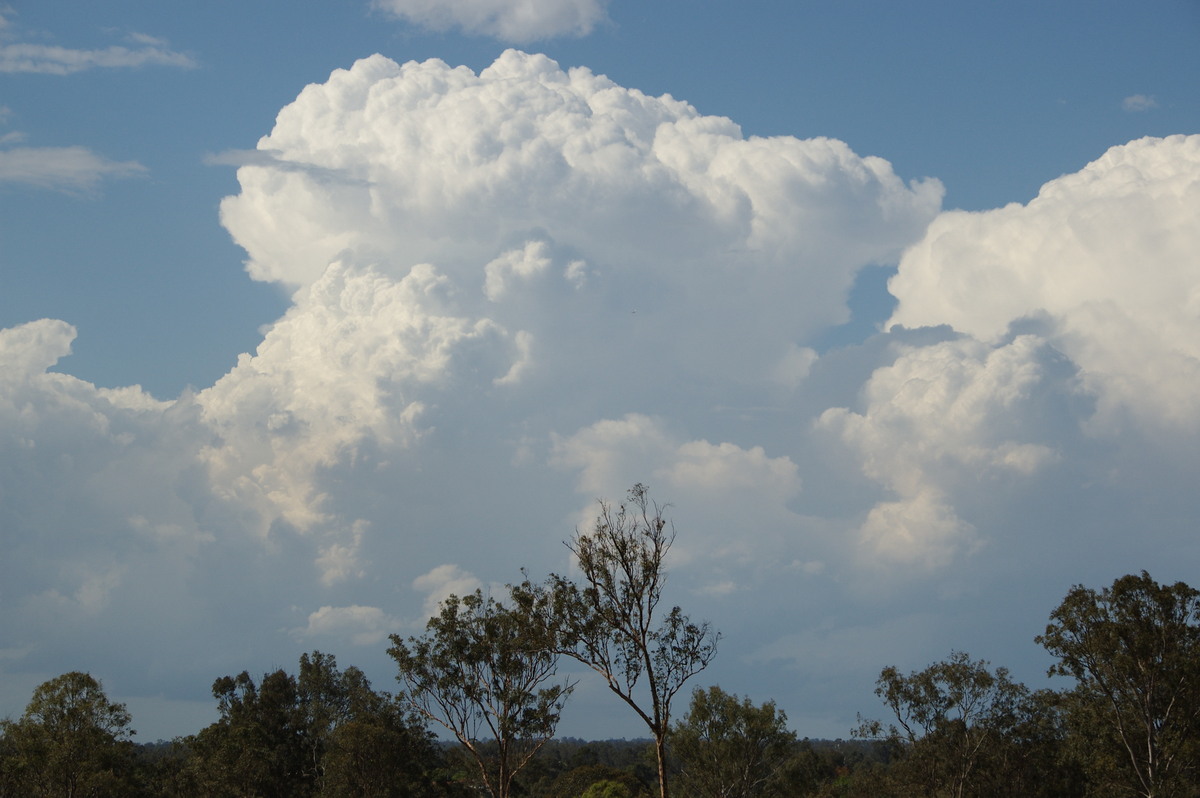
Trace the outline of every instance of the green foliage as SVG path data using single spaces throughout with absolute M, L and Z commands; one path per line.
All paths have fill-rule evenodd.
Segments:
M 390 796 L 418 798 L 440 794 L 435 788 L 430 773 L 441 761 L 431 736 L 391 695 L 375 692 L 359 668 L 338 669 L 334 657 L 318 652 L 302 655 L 298 678 L 280 670 L 265 675 L 257 686 L 248 673 L 216 679 L 213 688 L 221 719 L 182 743 L 187 752 L 186 774 L 177 794 L 223 796 Z
M 87 673 L 69 672 L 44 683 L 36 688 L 24 713 L 18 721 L 0 721 L 0 789 L 6 795 L 65 798 L 129 795 L 133 767 L 130 716 L 123 704 L 109 701 L 98 681 Z
M 886 739 L 895 761 L 886 770 L 886 776 L 876 768 L 874 790 L 900 795 L 943 796 L 1070 795 L 1070 787 L 1037 770 L 1054 769 L 1062 738 L 1058 717 L 1053 711 L 1055 696 L 1047 691 L 1032 694 L 1024 685 L 1011 681 L 1005 668 L 988 669 L 987 661 L 974 661 L 964 652 L 953 652 L 948 659 L 906 676 L 890 665 L 882 670 L 875 692 L 892 711 L 900 726 L 891 725 L 885 730 L 879 721 L 864 721 L 856 732 L 858 737 Z
M 404 697 L 418 713 L 450 730 L 475 761 L 484 788 L 495 798 L 508 798 L 514 777 L 553 735 L 572 685 L 553 682 L 557 668 L 557 653 L 544 625 L 531 620 L 530 613 L 539 610 L 536 605 L 521 604 L 513 610 L 478 592 L 461 598 L 452 595 L 442 605 L 440 614 L 428 620 L 425 636 L 404 641 L 394 634 L 389 652 L 398 665 L 398 679 L 404 686 Z M 493 748 L 483 744 L 494 740 Z
M 606 779 L 594 783 L 583 792 L 579 794 L 579 798 L 633 798 L 633 795 L 628 787 L 624 784 L 620 782 Z
M 544 600 L 553 609 L 553 623 L 560 650 L 601 674 L 610 689 L 645 721 L 654 739 L 658 765 L 660 798 L 668 796 L 665 740 L 668 733 L 672 700 L 687 680 L 707 667 L 715 655 L 718 636 L 707 623 L 693 623 L 676 605 L 663 616 L 659 612 L 666 572 L 663 561 L 674 540 L 674 529 L 663 515 L 664 508 L 650 501 L 647 486 L 638 483 L 631 488 L 626 501 L 615 508 L 601 500 L 599 514 L 590 533 L 578 532 L 567 544 L 577 559 L 583 583 L 552 574 L 545 590 L 525 586 L 524 601 Z
M 245 670 L 235 677 L 223 676 L 214 681 L 212 692 L 218 703 L 220 719 L 200 732 L 191 740 L 190 748 L 194 756 L 192 776 L 196 791 L 211 795 L 250 795 L 274 798 L 311 795 L 315 788 L 308 754 L 309 742 L 295 678 L 281 669 L 264 675 L 258 685 Z
M 1051 621 L 1037 641 L 1059 659 L 1049 673 L 1073 677 L 1078 684 L 1068 701 L 1068 718 L 1077 747 L 1095 783 L 1121 795 L 1132 793 L 1149 798 L 1199 795 L 1200 765 L 1200 592 L 1181 582 L 1162 586 L 1144 573 L 1124 576 L 1099 592 L 1082 586 L 1074 586 L 1051 616 Z
M 548 796 L 578 796 L 586 793 L 596 784 L 618 785 L 629 798 L 636 798 L 647 795 L 645 786 L 630 769 L 601 764 L 588 764 L 574 768 L 559 775 L 553 782 L 549 790 L 543 793 Z
M 653 745 L 645 741 L 633 740 L 584 741 L 569 739 L 556 739 L 547 743 L 519 777 L 520 787 L 519 793 L 530 798 L 557 798 L 579 794 L 596 781 L 605 780 L 617 781 L 627 786 L 635 798 L 644 798 L 649 795 L 648 786 L 656 781 L 656 768 L 654 764 Z
M 680 773 L 677 782 L 685 795 L 706 798 L 751 798 L 757 796 L 785 796 L 791 794 L 784 778 L 786 766 L 791 758 L 797 742 L 795 734 L 787 728 L 786 714 L 769 701 L 757 708 L 748 698 L 740 700 L 715 686 L 694 691 L 688 714 L 673 728 L 670 738 L 671 755 Z

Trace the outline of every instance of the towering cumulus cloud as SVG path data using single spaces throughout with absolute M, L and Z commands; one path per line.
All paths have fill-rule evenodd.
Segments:
M 680 524 L 673 585 L 737 638 L 729 665 L 788 675 L 775 661 L 788 658 L 821 679 L 844 679 L 851 658 L 868 684 L 884 643 L 943 653 L 999 610 L 989 586 L 1057 568 L 1039 584 L 1058 594 L 1065 552 L 1125 551 L 1128 528 L 1168 506 L 1150 553 L 1196 546 L 1175 519 L 1194 517 L 1200 407 L 1200 137 L 1134 141 L 1047 185 L 1033 201 L 982 213 L 942 212 L 937 180 L 905 182 L 880 158 L 858 156 L 839 140 L 745 137 L 735 123 L 524 52 L 507 51 L 481 73 L 435 61 L 400 64 L 375 55 L 304 89 L 252 152 L 236 154 L 240 192 L 221 203 L 221 221 L 246 252 L 248 274 L 290 292 L 291 306 L 214 386 L 163 402 L 134 387 L 106 391 L 56 371 L 76 332 L 65 322 L 42 320 L 0 332 L 0 634 L 0 666 L 37 673 L 72 669 L 71 652 L 94 651 L 127 679 L 116 688 L 168 692 L 173 677 L 200 687 L 217 674 L 293 661 L 299 647 L 322 646 L 369 665 L 388 632 L 418 627 L 442 596 L 570 566 L 561 541 L 606 498 L 646 481 Z M 828 350 L 826 332 L 849 319 L 846 296 L 864 266 L 900 264 L 889 286 L 898 301 L 888 329 L 857 345 Z M 813 653 L 833 642 L 859 653 L 833 661 Z M 596 5 L 562 3 L 582 21 Z
M 1200 226 L 1194 223 L 1200 210 L 1200 136 L 1176 136 L 1165 139 L 1144 139 L 1113 148 L 1083 170 L 1047 183 L 1032 202 L 982 213 L 947 213 L 938 218 L 919 245 L 907 253 L 890 288 L 900 301 L 891 322 L 911 326 L 945 323 L 983 340 L 996 341 L 1016 324 L 1036 328 L 1081 367 L 1084 378 L 1101 401 L 1103 424 L 1117 423 L 1113 415 L 1129 413 L 1140 423 L 1197 430 L 1200 419 L 1200 285 Z
M 650 97 L 581 68 L 565 71 L 545 57 L 509 50 L 480 74 L 434 61 L 400 64 L 376 55 L 303 90 L 252 154 L 236 155 L 241 192 L 223 201 L 220 219 L 248 254 L 248 274 L 290 290 L 294 304 L 214 386 L 163 403 L 133 387 L 106 391 L 53 370 L 76 334 L 66 322 L 38 321 L 0 334 L 0 433 L 4 579 L 0 631 L 11 643 L 0 655 L 26 670 L 65 668 L 64 653 L 100 639 L 105 657 L 204 683 L 237 651 L 283 662 L 277 646 L 370 644 L 392 629 L 419 623 L 444 591 L 562 565 L 558 541 L 597 495 L 614 497 L 635 480 L 653 481 L 673 500 L 722 527 L 699 530 L 678 556 L 720 553 L 727 566 L 701 576 L 703 594 L 725 597 L 746 589 L 760 543 L 786 552 L 802 521 L 789 507 L 803 486 L 795 452 L 778 443 L 761 408 L 789 400 L 815 361 L 813 336 L 847 318 L 846 295 L 860 267 L 896 260 L 939 210 L 938 181 L 903 183 L 883 159 L 858 156 L 838 140 L 747 137 L 728 119 L 708 117 L 670 96 Z M 598 5 L 564 3 L 535 6 L 559 10 L 575 29 L 595 21 Z M 756 524 L 762 539 L 726 534 L 743 521 Z M 165 690 L 144 671 L 133 681 Z M 142 639 L 137 629 L 171 629 Z M 793 436 L 807 421 L 787 421 Z
M 895 494 L 874 506 L 859 531 L 863 551 L 886 560 L 941 566 L 982 541 L 1020 534 L 1011 529 L 981 536 L 964 514 L 990 525 L 1015 514 L 1002 492 L 985 497 L 1005 480 L 1027 474 L 1052 487 L 1065 506 L 1083 501 L 1076 523 L 1099 537 L 1120 534 L 1115 524 L 1141 525 L 1156 502 L 1178 500 L 1177 474 L 1196 472 L 1196 436 L 1200 427 L 1200 224 L 1200 136 L 1137 140 L 1111 150 L 1079 172 L 1048 182 L 1032 202 L 980 213 L 946 212 L 935 220 L 920 242 L 906 252 L 889 287 L 899 302 L 889 324 L 909 327 L 947 325 L 960 337 L 923 347 L 899 347 L 893 364 L 874 373 L 863 392 L 863 411 L 829 410 L 820 418 L 821 427 L 835 430 L 861 458 L 863 472 Z M 1083 499 L 1095 490 L 1108 493 L 1104 500 Z M 1126 501 L 1117 512 L 1110 503 L 1117 494 Z
M 307 89 L 279 115 L 275 129 L 258 144 L 265 158 L 239 170 L 242 192 L 222 204 L 222 221 L 251 256 L 247 267 L 254 277 L 300 288 L 313 284 L 335 258 L 399 279 L 416 263 L 430 262 L 445 276 L 463 313 L 490 318 L 509 331 L 528 328 L 535 348 L 565 335 L 589 349 L 598 325 L 605 327 L 606 349 L 652 335 L 669 358 L 703 372 L 744 370 L 748 379 L 760 379 L 817 329 L 846 320 L 845 293 L 861 265 L 894 258 L 938 208 L 941 188 L 935 181 L 906 186 L 880 158 L 860 158 L 838 140 L 746 139 L 729 119 L 702 116 L 685 103 L 624 88 L 583 68 L 565 72 L 547 58 L 509 51 L 479 75 L 435 61 L 399 65 L 378 55 Z M 541 350 L 539 362 L 552 362 L 557 352 Z
M 621 87 L 583 68 L 565 72 L 546 57 L 508 51 L 480 74 L 436 61 L 400 65 L 377 55 L 304 90 L 238 173 L 243 191 L 222 204 L 222 221 L 248 253 L 250 275 L 293 288 L 297 303 L 251 356 L 199 399 L 224 444 L 208 453 L 220 480 L 259 508 L 266 529 L 275 517 L 304 530 L 326 521 L 326 491 L 314 480 L 320 469 L 351 460 L 362 446 L 408 446 L 429 428 L 491 426 L 484 434 L 523 435 L 546 441 L 545 422 L 575 428 L 633 410 L 679 417 L 704 411 L 704 401 L 725 401 L 729 380 L 758 392 L 778 383 L 812 334 L 846 319 L 845 294 L 861 266 L 894 258 L 936 212 L 942 187 L 934 181 L 905 185 L 880 158 L 860 158 L 837 140 L 746 139 L 730 120 L 702 116 L 685 103 Z M 625 473 L 604 488 L 619 491 Z

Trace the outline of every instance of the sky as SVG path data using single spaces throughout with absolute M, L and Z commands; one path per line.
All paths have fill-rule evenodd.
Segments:
M 1022 2 L 629 2 L 625 0 L 260 0 L 256 2 L 0 2 L 0 717 L 19 715 L 37 683 L 72 669 L 89 671 L 131 709 L 140 741 L 193 733 L 217 717 L 209 686 L 221 675 L 295 668 L 300 653 L 319 649 L 364 669 L 379 689 L 396 689 L 387 635 L 416 635 L 444 596 L 572 570 L 565 541 L 634 483 L 645 483 L 676 524 L 666 600 L 723 632 L 716 662 L 693 682 L 779 705 L 801 736 L 848 737 L 858 715 L 883 717 L 872 687 L 883 666 L 917 670 L 958 650 L 1006 667 L 1033 688 L 1047 686 L 1048 655 L 1032 641 L 1072 584 L 1100 587 L 1131 571 L 1200 585 L 1200 222 L 1200 5 L 1191 0 Z M 580 681 L 559 733 L 588 739 L 645 736 L 634 714 L 574 666 Z

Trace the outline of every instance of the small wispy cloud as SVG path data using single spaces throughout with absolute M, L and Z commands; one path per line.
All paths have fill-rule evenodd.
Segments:
M 1122 102 L 1122 109 L 1128 112 L 1142 112 L 1153 109 L 1158 107 L 1158 103 L 1153 96 L 1141 94 L 1137 94 L 1126 97 Z
M 165 40 L 137 32 L 126 35 L 129 46 L 115 45 L 100 49 L 81 49 L 23 41 L 12 24 L 4 15 L 5 9 L 0 7 L 0 29 L 11 42 L 0 43 L 0 73 L 20 73 L 66 75 L 95 68 L 131 68 L 152 65 L 192 68 L 196 66 L 194 59 L 186 54 L 171 49 Z
M 82 146 L 64 147 L 16 147 L 0 151 L 0 183 L 16 183 L 69 193 L 87 193 L 94 190 L 102 179 L 138 176 L 146 172 L 146 168 L 135 161 L 118 162 L 107 159 Z M 19 140 L 19 133 L 15 138 L 11 135 L 3 137 L 6 141 Z
M 161 65 L 191 68 L 196 65 L 192 58 L 182 53 L 158 47 L 144 47 L 133 49 L 121 46 L 113 46 L 99 50 L 81 50 L 45 45 L 19 43 L 0 46 L 0 73 L 28 73 L 66 75 L 94 68 L 137 67 L 147 65 Z
M 432 30 L 443 31 L 457 28 L 468 34 L 489 36 L 504 41 L 520 44 L 562 36 L 585 36 L 606 19 L 606 0 L 526 0 L 517 4 L 506 0 L 373 0 L 374 7 L 402 19 Z

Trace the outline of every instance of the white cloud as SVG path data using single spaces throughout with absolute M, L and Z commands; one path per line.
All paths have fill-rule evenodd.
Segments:
M 95 68 L 132 68 L 151 65 L 191 68 L 197 65 L 189 55 L 171 49 L 165 40 L 137 32 L 128 34 L 127 39 L 132 46 L 114 45 L 101 49 L 80 49 L 23 41 L 0 41 L 0 73 L 24 73 L 66 75 Z M 3 17 L 3 9 L 0 9 L 0 31 L 9 39 L 16 37 L 19 30 Z
M 335 264 L 297 298 L 296 305 L 268 331 L 254 356 L 244 354 L 231 372 L 197 397 L 205 419 L 221 438 L 203 453 L 217 483 L 246 505 L 258 508 L 260 534 L 266 535 L 277 518 L 302 531 L 332 520 L 322 507 L 326 496 L 315 482 L 318 470 L 356 459 L 361 442 L 386 447 L 406 447 L 422 435 L 423 398 L 463 385 L 456 382 L 455 372 L 488 367 L 481 359 L 495 363 L 491 378 L 503 376 L 511 364 L 503 359 L 512 353 L 503 330 L 489 321 L 455 316 L 445 277 L 428 265 L 416 265 L 406 277 L 397 281 L 371 270 Z M 325 552 L 333 575 L 354 570 L 342 559 L 350 550 L 343 547 Z
M 1141 112 L 1153 109 L 1159 107 L 1155 97 L 1142 94 L 1136 94 L 1124 98 L 1122 102 L 1122 107 L 1125 111 L 1132 112 Z
M 378 645 L 389 633 L 396 631 L 400 628 L 400 624 L 377 607 L 355 605 L 338 607 L 324 605 L 308 616 L 308 621 L 305 627 L 293 630 L 294 635 L 305 640 L 325 638 L 347 639 L 356 646 Z
M 441 603 L 452 595 L 462 597 L 473 593 L 484 585 L 471 573 L 454 564 L 447 563 L 436 567 L 414 579 L 412 585 L 413 589 L 426 594 L 423 606 L 425 618 L 437 616 Z
M 145 167 L 136 162 L 117 162 L 106 159 L 81 146 L 66 147 L 14 147 L 0 150 L 0 182 L 20 183 L 41 188 L 71 192 L 87 192 L 95 189 L 102 179 L 138 176 L 145 173 Z
M 562 36 L 584 36 L 591 32 L 595 26 L 605 21 L 607 0 L 490 0 L 373 0 L 374 7 L 429 29 L 441 31 L 457 28 L 467 33 L 488 36 L 504 41 L 519 44 Z
M 861 672 L 879 670 L 878 652 L 900 639 L 914 657 L 1017 627 L 1006 603 L 1017 580 L 1046 596 L 1122 563 L 1169 564 L 1194 557 L 1196 445 L 1196 190 L 1195 139 L 1134 142 L 1047 186 L 1029 205 L 938 217 L 939 184 L 903 182 L 886 163 L 827 139 L 745 138 L 731 120 L 703 116 L 672 97 L 650 97 L 587 71 L 510 50 L 480 74 L 434 61 L 399 65 L 377 55 L 302 91 L 256 151 L 215 157 L 237 165 L 241 192 L 222 203 L 222 220 L 247 251 L 249 273 L 292 290 L 292 305 L 213 387 L 163 402 L 134 387 L 105 390 L 56 371 L 76 333 L 66 322 L 42 320 L 0 332 L 0 631 L 7 669 L 53 673 L 101 658 L 147 691 L 294 660 L 299 644 L 354 644 L 368 667 L 388 630 L 417 628 L 446 596 L 571 567 L 563 539 L 595 518 L 594 498 L 620 500 L 632 482 L 646 482 L 678 526 L 670 584 L 690 613 L 725 630 L 730 672 L 782 658 L 829 681 L 845 678 L 847 650 Z M 846 291 L 864 265 L 899 260 L 897 330 L 817 356 L 819 337 L 847 318 Z M 798 701 L 795 673 L 774 678 Z
M 1112 149 L 1079 172 L 1048 182 L 1032 202 L 981 213 L 949 212 L 936 219 L 921 242 L 906 253 L 889 287 L 900 301 L 890 323 L 911 326 L 947 324 L 984 341 L 998 341 L 1013 324 L 1032 324 L 1082 369 L 1082 378 L 1102 401 L 1096 425 L 1109 429 L 1127 412 L 1142 425 L 1200 429 L 1200 299 L 1200 225 L 1193 223 L 1200 215 L 1200 136 L 1174 136 L 1163 139 L 1144 138 Z
M 672 97 L 650 97 L 581 68 L 564 71 L 546 57 L 509 51 L 479 74 L 436 61 L 400 65 L 376 55 L 307 89 L 279 115 L 274 129 L 258 146 L 271 157 L 242 161 L 240 194 L 222 202 L 222 221 L 248 253 L 251 276 L 296 287 L 313 283 L 333 260 L 367 264 L 398 278 L 419 261 L 436 264 L 464 309 L 492 319 L 508 330 L 527 330 L 532 348 L 550 358 L 570 344 L 601 371 L 617 367 L 611 356 L 598 353 L 593 331 L 603 326 L 607 351 L 637 351 L 646 339 L 659 342 L 653 358 L 674 361 L 698 373 L 736 368 L 749 380 L 795 383 L 804 372 L 803 340 L 826 325 L 846 320 L 845 296 L 859 267 L 895 257 L 937 211 L 942 191 L 936 180 L 905 185 L 880 158 L 860 158 L 839 141 L 747 138 L 728 119 L 705 117 Z M 560 346 L 540 347 L 550 337 Z
M 876 370 L 863 390 L 863 413 L 841 408 L 826 410 L 817 422 L 821 428 L 834 431 L 859 455 L 863 473 L 898 496 L 898 500 L 877 502 L 858 531 L 863 557 L 868 562 L 891 564 L 901 562 L 926 571 L 942 568 L 979 545 L 972 524 L 958 517 L 949 497 L 965 478 L 972 481 L 994 474 L 1027 477 L 1058 458 L 1058 453 L 1044 443 L 1022 440 L 1023 435 L 1037 435 L 1025 425 L 1037 412 L 1046 383 L 1055 381 L 1054 353 L 1036 336 L 1022 336 L 1005 346 L 994 348 L 967 338 L 919 348 L 903 348 L 892 365 Z
M 551 464 L 578 474 L 577 492 L 589 498 L 619 502 L 634 481 L 650 485 L 652 498 L 672 505 L 671 515 L 678 518 L 690 532 L 673 550 L 676 561 L 706 560 L 726 566 L 756 567 L 766 552 L 794 543 L 802 521 L 787 505 L 801 493 L 801 482 L 796 464 L 787 457 L 769 457 L 760 445 L 746 449 L 729 442 L 714 444 L 704 440 L 683 441 L 666 430 L 662 421 L 631 413 L 621 419 L 602 420 L 580 430 L 568 438 L 556 439 Z M 576 514 L 576 526 L 586 529 L 595 518 L 596 506 L 590 503 Z M 734 530 L 755 530 L 740 534 Z

